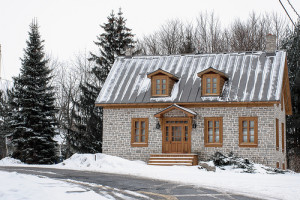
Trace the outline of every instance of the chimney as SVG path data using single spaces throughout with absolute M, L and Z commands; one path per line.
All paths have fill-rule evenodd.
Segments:
M 131 57 L 133 53 L 133 48 L 131 47 L 127 47 L 125 50 L 125 56 L 127 57 Z
M 266 43 L 265 52 L 268 53 L 273 53 L 275 52 L 277 48 L 276 47 L 276 35 L 268 34 L 266 37 Z

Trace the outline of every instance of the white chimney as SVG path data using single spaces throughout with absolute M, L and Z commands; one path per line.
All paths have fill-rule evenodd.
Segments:
M 268 34 L 266 37 L 266 46 L 265 51 L 268 53 L 273 53 L 275 52 L 277 48 L 276 45 L 276 35 Z
M 127 47 L 125 50 L 125 56 L 131 57 L 133 53 L 133 48 L 131 47 Z

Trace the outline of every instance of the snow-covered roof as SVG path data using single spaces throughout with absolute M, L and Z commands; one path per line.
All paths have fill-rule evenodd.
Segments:
M 286 51 L 277 51 L 273 54 L 262 52 L 222 53 L 218 54 L 173 55 L 163 56 L 149 56 L 119 57 L 117 58 L 96 101 L 97 104 L 119 104 L 142 103 L 165 102 L 179 103 L 192 102 L 211 102 L 224 101 L 231 102 L 272 101 L 279 101 L 281 93 L 284 68 L 286 56 Z M 201 97 L 201 79 L 196 74 L 210 67 L 228 75 L 228 80 L 224 85 L 223 91 L 221 97 Z M 170 97 L 159 97 L 157 98 L 151 97 L 151 81 L 146 75 L 158 69 L 162 69 L 180 78 L 174 85 Z

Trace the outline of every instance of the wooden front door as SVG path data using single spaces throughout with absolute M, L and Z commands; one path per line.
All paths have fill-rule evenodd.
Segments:
M 166 118 L 162 120 L 164 125 L 163 130 L 163 153 L 190 153 L 191 151 L 191 141 L 190 131 L 191 129 L 190 120 L 187 118 L 176 119 L 170 118 Z

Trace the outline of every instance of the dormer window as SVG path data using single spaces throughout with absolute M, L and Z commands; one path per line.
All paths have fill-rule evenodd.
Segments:
M 203 82 L 203 86 L 204 90 L 203 94 L 206 95 L 219 95 L 220 88 L 219 90 L 220 82 L 220 76 L 216 74 L 205 74 L 203 77 L 204 81 Z
M 174 75 L 161 69 L 159 69 L 147 75 L 147 77 L 151 79 L 151 96 L 156 97 L 166 97 L 171 95 L 171 93 L 173 86 L 176 81 L 178 81 L 178 77 L 177 77 Z
M 154 81 L 153 81 L 155 85 L 154 84 L 155 91 L 155 95 L 159 96 L 162 95 L 167 95 L 168 93 L 167 89 L 169 88 L 167 87 L 168 81 L 168 77 L 166 76 L 157 76 L 153 77 Z
M 222 92 L 223 87 L 225 82 L 228 78 L 228 77 L 226 74 L 211 67 L 197 74 L 202 80 L 202 96 L 220 96 Z

